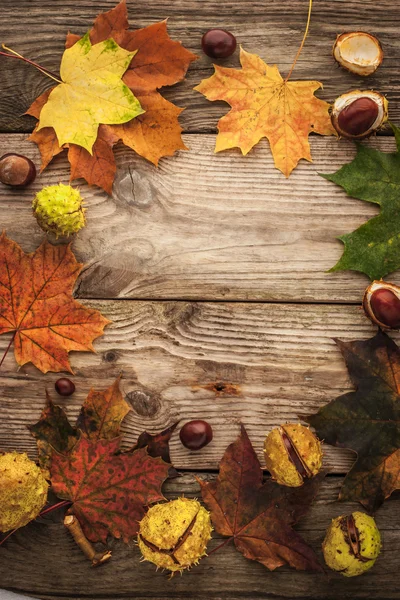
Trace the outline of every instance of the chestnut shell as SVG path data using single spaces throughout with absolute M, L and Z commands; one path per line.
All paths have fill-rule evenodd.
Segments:
M 363 299 L 363 308 L 366 315 L 373 323 L 384 329 L 400 329 L 400 316 L 397 324 L 391 325 L 382 321 L 375 313 L 371 303 L 371 299 L 374 293 L 379 290 L 387 290 L 395 295 L 399 302 L 399 309 L 400 307 L 400 287 L 394 284 L 378 280 L 374 281 L 366 288 Z

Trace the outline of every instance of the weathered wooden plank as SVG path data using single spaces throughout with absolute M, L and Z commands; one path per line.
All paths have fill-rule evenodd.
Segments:
M 398 587 L 398 566 L 400 515 L 398 499 L 392 498 L 382 507 L 377 516 L 377 523 L 383 535 L 383 553 L 372 570 L 360 578 L 348 579 L 338 574 L 320 575 L 297 572 L 288 568 L 281 568 L 272 573 L 257 563 L 246 559 L 230 544 L 203 560 L 190 573 L 168 580 L 165 573 L 155 573 L 153 564 L 139 562 L 139 552 L 135 546 L 129 547 L 119 543 L 112 543 L 114 558 L 100 569 L 92 569 L 60 522 L 60 515 L 45 518 L 17 532 L 0 551 L 0 586 L 45 599 L 63 598 L 68 599 L 123 598 L 135 600 L 145 598 L 192 598 L 233 599 L 258 597 L 280 599 L 362 598 L 399 599 L 400 595 Z M 330 477 L 324 482 L 319 495 L 309 514 L 297 527 L 321 557 L 320 547 L 326 528 L 333 517 L 357 509 L 355 504 L 335 502 L 342 478 Z M 199 487 L 192 475 L 188 474 L 166 484 L 166 497 L 173 498 L 183 494 L 188 497 L 199 496 Z M 221 541 L 215 533 L 209 551 Z M 204 478 L 214 477 L 203 473 Z
M 74 239 L 74 248 L 79 259 L 86 264 L 77 292 L 80 297 L 103 297 L 247 300 L 333 302 L 360 302 L 368 279 L 360 273 L 325 273 L 340 257 L 344 245 L 335 238 L 344 233 L 352 231 L 378 212 L 378 206 L 347 197 L 343 190 L 319 176 L 319 172 L 332 172 L 355 157 L 355 148 L 352 143 L 331 138 L 312 138 L 314 164 L 303 162 L 288 179 L 275 169 L 267 143 L 260 144 L 250 156 L 244 157 L 235 152 L 213 154 L 215 135 L 186 135 L 185 140 L 192 150 L 161 162 L 159 170 L 131 152 L 118 148 L 117 153 L 118 170 L 113 196 L 109 197 L 100 189 L 82 184 L 80 188 L 87 202 L 88 226 Z M 34 193 L 44 185 L 68 181 L 68 164 L 65 157 L 58 157 L 30 188 L 15 190 L 0 185 L 0 225 L 27 250 L 33 250 L 44 237 L 32 216 L 30 203 Z M 0 140 L 2 151 L 15 151 L 33 157 L 38 162 L 36 147 L 20 135 L 2 134 Z M 384 151 L 391 151 L 395 148 L 393 139 L 379 138 L 367 143 Z M 398 274 L 393 281 L 400 281 Z
M 177 431 L 171 440 L 171 456 L 176 467 L 186 469 L 216 469 L 226 447 L 238 436 L 239 422 L 245 423 L 261 461 L 263 440 L 270 429 L 282 422 L 296 420 L 314 412 L 332 399 L 352 388 L 343 360 L 332 338 L 349 339 L 366 339 L 374 334 L 374 328 L 356 306 L 217 303 L 143 302 L 121 301 L 84 301 L 103 312 L 113 323 L 95 344 L 98 354 L 73 353 L 71 357 L 77 391 L 70 399 L 56 396 L 53 385 L 59 375 L 49 373 L 45 377 L 30 364 L 17 370 L 13 354 L 9 353 L 3 365 L 0 401 L 0 450 L 18 449 L 36 455 L 35 444 L 25 426 L 38 418 L 44 404 L 45 388 L 49 389 L 54 399 L 66 408 L 69 416 L 74 419 L 90 388 L 104 389 L 122 372 L 122 391 L 134 409 L 125 422 L 126 445 L 132 445 L 142 430 L 159 431 L 180 419 L 205 418 L 214 427 L 214 441 L 200 452 L 191 452 L 182 447 Z M 325 464 L 331 471 L 345 473 L 354 461 L 354 453 L 327 446 Z M 0 357 L 5 350 L 10 336 L 0 336 Z
M 202 34 L 211 27 L 223 27 L 232 31 L 246 50 L 258 53 L 270 63 L 277 63 L 283 74 L 287 73 L 303 34 L 307 12 L 307 2 L 298 0 L 272 0 L 266 3 L 260 0 L 245 1 L 235 0 L 217 6 L 211 1 L 182 0 L 178 2 L 137 0 L 128 3 L 131 25 L 144 26 L 169 16 L 169 34 L 201 57 L 191 68 L 186 80 L 163 94 L 178 105 L 188 107 L 180 119 L 185 131 L 206 132 L 216 131 L 217 119 L 227 111 L 226 103 L 210 103 L 192 89 L 201 79 L 212 74 L 211 60 L 201 53 L 200 43 Z M 310 34 L 294 75 L 298 79 L 319 79 L 325 84 L 319 96 L 329 101 L 350 89 L 367 88 L 382 90 L 389 98 L 392 121 L 399 120 L 400 79 L 398 72 L 400 53 L 397 5 L 391 0 L 383 0 L 377 3 L 369 2 L 367 8 L 357 1 L 337 0 L 321 0 L 314 5 Z M 41 0 L 3 0 L 0 18 L 0 39 L 21 53 L 48 68 L 57 71 L 67 30 L 83 34 L 91 25 L 96 14 L 114 6 L 117 0 L 85 1 L 78 4 L 73 0 L 57 3 L 57 11 L 53 2 L 46 3 Z M 35 120 L 22 116 L 36 96 L 50 86 L 51 81 L 33 68 L 13 60 L 1 59 L 0 80 L 0 131 L 30 131 Z M 337 67 L 330 53 L 336 34 L 350 30 L 367 30 L 377 35 L 383 44 L 386 56 L 383 64 L 376 74 L 366 80 L 352 75 Z M 240 66 L 237 52 L 233 57 L 220 63 L 228 66 Z

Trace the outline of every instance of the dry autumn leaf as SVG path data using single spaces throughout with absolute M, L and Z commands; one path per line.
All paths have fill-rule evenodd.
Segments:
M 161 87 L 173 85 L 183 79 L 190 64 L 197 57 L 186 49 L 178 42 L 173 42 L 167 34 L 166 20 L 135 31 L 129 31 L 126 2 L 122 0 L 114 9 L 98 16 L 89 35 L 93 45 L 112 37 L 118 45 L 128 51 L 138 50 L 123 78 L 124 82 L 136 96 L 145 112 L 129 122 L 122 125 L 103 125 L 99 131 L 99 136 L 93 147 L 93 156 L 83 149 L 77 149 L 73 144 L 69 144 L 68 158 L 71 164 L 71 180 L 81 176 L 89 183 L 98 185 L 110 194 L 116 169 L 112 148 L 118 139 L 142 156 L 156 165 L 162 156 L 172 156 L 178 149 L 186 149 L 182 139 L 178 116 L 183 110 L 163 98 L 157 91 Z M 63 150 L 58 144 L 54 129 L 48 127 L 39 131 L 36 129 L 29 138 L 38 145 L 42 158 L 42 170 L 48 165 L 52 158 Z M 48 90 L 34 102 L 27 112 L 38 119 L 49 92 Z M 66 43 L 67 49 L 79 40 L 79 36 L 68 34 Z
M 33 253 L 25 254 L 19 245 L 11 240 L 3 233 L 0 237 L 0 334 L 13 333 L 14 352 L 17 363 L 21 365 L 31 362 L 44 373 L 48 371 L 67 371 L 72 372 L 68 356 L 69 351 L 94 351 L 92 341 L 102 335 L 104 327 L 110 322 L 96 310 L 84 306 L 72 298 L 73 287 L 82 267 L 76 260 L 69 245 L 52 246 L 47 240 Z
M 352 381 L 357 389 L 335 399 L 307 419 L 326 443 L 354 450 L 357 454 L 357 459 L 344 481 L 339 497 L 344 500 L 361 502 L 369 511 L 375 511 L 392 492 L 400 488 L 400 353 L 398 345 L 380 330 L 372 339 L 350 342 L 336 341 L 344 357 Z
M 322 475 L 307 480 L 302 487 L 292 488 L 281 486 L 269 479 L 263 485 L 263 473 L 259 462 L 243 425 L 237 440 L 228 447 L 220 464 L 220 473 L 216 480 L 209 482 L 199 481 L 204 502 L 211 513 L 212 521 L 217 532 L 233 540 L 236 547 L 245 557 L 259 562 L 271 570 L 283 565 L 287 564 L 299 570 L 323 571 L 314 552 L 292 527 L 300 518 L 306 514 L 318 490 Z
M 59 145 L 73 143 L 84 148 L 91 154 L 93 145 L 97 137 L 99 124 L 121 124 L 131 120 L 143 112 L 139 102 L 127 86 L 122 82 L 122 78 L 136 52 L 123 50 L 112 38 L 92 45 L 88 33 L 63 53 L 60 69 L 61 82 L 51 92 L 41 111 L 37 132 L 46 127 L 54 127 Z
M 245 156 L 264 136 L 268 138 L 276 167 L 287 177 L 296 166 L 301 158 L 312 161 L 308 137 L 310 131 L 324 135 L 336 135 L 330 119 L 328 103 L 315 97 L 314 92 L 323 86 L 319 81 L 290 81 L 283 79 L 276 65 L 270 67 L 258 56 L 241 49 L 240 56 L 242 70 L 222 67 L 215 65 L 215 74 L 204 80 L 194 89 L 200 92 L 210 101 L 224 100 L 232 107 L 231 111 L 219 120 L 215 152 L 235 147 L 239 147 Z
M 138 523 L 143 516 L 147 505 L 163 499 L 161 488 L 163 483 L 168 476 L 169 465 L 160 458 L 150 457 L 145 449 L 140 449 L 132 453 L 117 454 L 120 444 L 120 437 L 109 440 L 98 439 L 95 443 L 82 436 L 68 455 L 53 452 L 50 471 L 53 491 L 61 498 L 73 502 L 69 512 L 76 516 L 87 538 L 94 542 L 106 542 L 108 533 L 127 542 L 138 532 Z

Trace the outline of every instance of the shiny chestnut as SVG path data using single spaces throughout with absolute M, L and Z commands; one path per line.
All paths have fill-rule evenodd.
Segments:
M 363 304 L 364 311 L 369 319 L 381 328 L 390 329 L 400 329 L 400 288 L 394 284 L 389 283 L 382 281 L 374 281 L 368 287 L 364 295 Z
M 199 450 L 209 444 L 213 438 L 213 431 L 211 425 L 207 422 L 203 420 L 192 420 L 185 424 L 180 431 L 180 440 L 185 447 L 191 450 Z
M 32 183 L 36 177 L 36 168 L 33 162 L 28 158 L 19 154 L 10 153 L 3 155 L 0 159 L 0 182 L 6 185 L 14 187 L 23 187 Z

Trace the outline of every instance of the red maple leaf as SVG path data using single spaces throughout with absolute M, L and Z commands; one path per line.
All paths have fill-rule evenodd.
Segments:
M 138 532 L 138 523 L 145 513 L 145 507 L 149 504 L 163 499 L 161 488 L 163 483 L 168 476 L 169 465 L 160 458 L 150 457 L 145 449 L 140 449 L 132 453 L 116 454 L 120 445 L 120 437 L 109 440 L 101 439 L 93 443 L 82 436 L 68 455 L 53 452 L 50 472 L 53 490 L 61 498 L 73 502 L 69 512 L 77 517 L 87 538 L 92 541 L 106 543 L 108 533 L 127 542 Z

